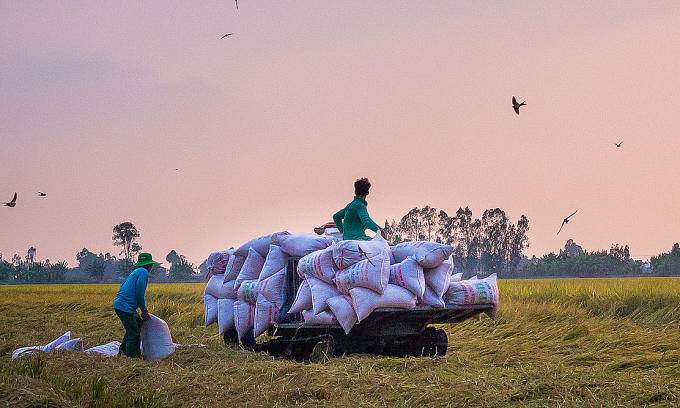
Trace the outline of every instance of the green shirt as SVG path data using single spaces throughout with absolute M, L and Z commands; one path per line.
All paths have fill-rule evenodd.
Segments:
M 377 232 L 379 227 L 369 216 L 367 210 L 367 203 L 365 199 L 355 196 L 353 201 L 344 208 L 333 215 L 333 219 L 338 229 L 342 233 L 345 240 L 371 240 L 365 233 L 365 229 L 370 229 Z

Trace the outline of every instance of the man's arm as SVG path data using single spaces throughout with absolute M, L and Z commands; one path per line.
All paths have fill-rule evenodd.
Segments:
M 374 231 L 375 232 L 377 232 L 380 227 L 371 219 L 369 215 L 365 206 L 361 205 L 358 210 L 358 214 L 364 227 Z
M 343 233 L 343 221 L 345 214 L 345 208 L 344 208 L 339 211 L 333 215 L 333 219 L 336 225 L 336 226 L 341 233 Z
M 142 313 L 142 316 L 145 317 L 144 314 L 149 314 L 145 302 L 145 293 L 148 281 L 148 273 L 146 274 L 141 274 L 138 278 L 136 284 L 136 288 L 135 293 L 137 304 L 140 308 Z

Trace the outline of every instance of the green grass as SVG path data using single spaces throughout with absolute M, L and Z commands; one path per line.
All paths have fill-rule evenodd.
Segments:
M 626 278 L 622 279 L 553 279 L 500 281 L 501 303 L 496 323 L 487 318 L 442 326 L 450 336 L 447 356 L 436 358 L 393 358 L 358 355 L 335 358 L 323 364 L 304 364 L 274 359 L 265 354 L 244 351 L 237 347 L 224 347 L 215 325 L 203 328 L 202 284 L 150 284 L 146 294 L 149 310 L 167 321 L 176 342 L 183 344 L 204 343 L 208 347 L 185 347 L 155 363 L 116 357 L 89 356 L 75 352 L 52 352 L 11 362 L 11 351 L 21 346 L 45 344 L 70 329 L 74 337 L 82 337 L 86 348 L 122 338 L 124 331 L 111 306 L 118 285 L 76 285 L 0 286 L 0 407 L 131 407 L 322 406 L 412 407 L 417 406 L 490 407 L 672 407 L 680 405 L 680 332 L 678 318 L 680 278 Z

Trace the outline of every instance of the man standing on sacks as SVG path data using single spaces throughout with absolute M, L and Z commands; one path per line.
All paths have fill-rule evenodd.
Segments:
M 354 200 L 345 207 L 333 215 L 333 219 L 338 229 L 343 235 L 343 240 L 371 240 L 365 233 L 365 229 L 369 229 L 375 231 L 381 230 L 381 234 L 385 239 L 385 233 L 379 227 L 370 217 L 367 211 L 367 206 L 366 197 L 368 196 L 371 185 L 367 178 L 362 178 L 355 181 L 354 185 L 355 189 L 355 195 Z

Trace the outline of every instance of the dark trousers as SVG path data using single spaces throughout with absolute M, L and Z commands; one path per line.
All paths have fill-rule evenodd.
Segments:
M 119 348 L 119 355 L 124 355 L 128 357 L 141 358 L 140 344 L 141 338 L 140 331 L 143 319 L 136 313 L 124 312 L 114 308 L 116 313 L 120 319 L 126 331 L 125 335 Z

